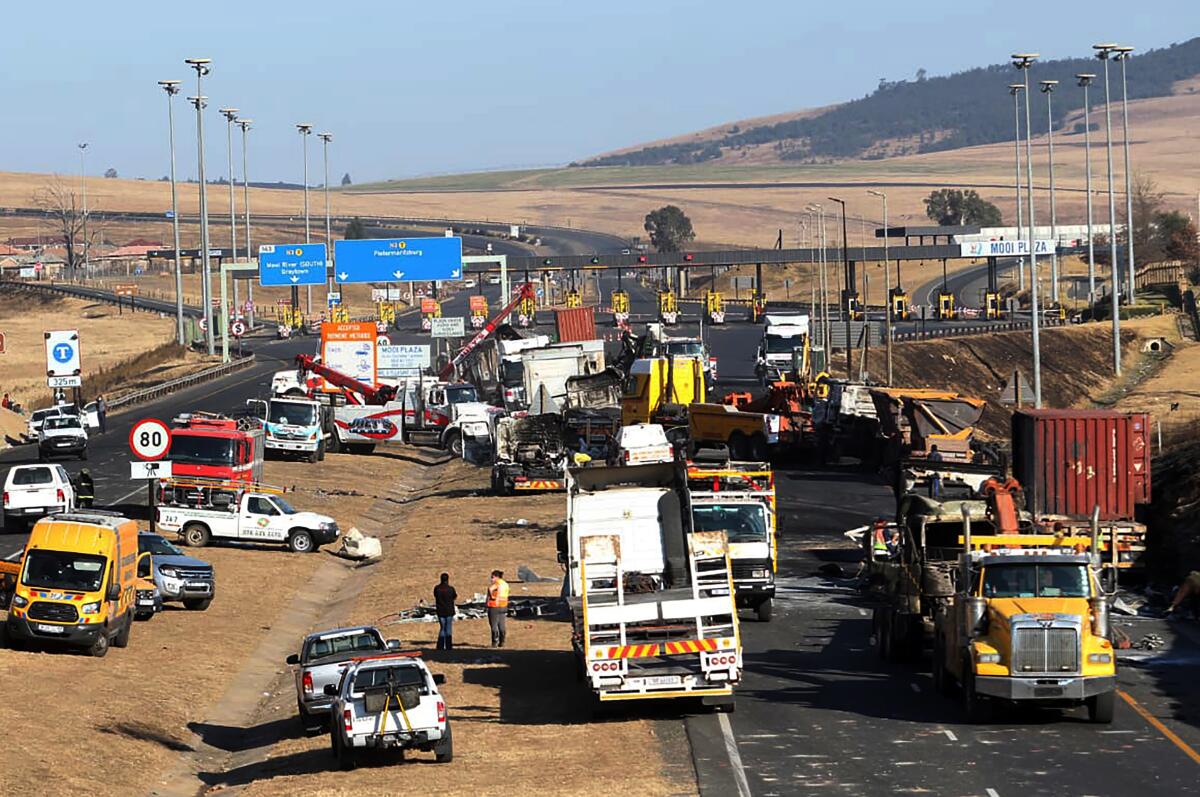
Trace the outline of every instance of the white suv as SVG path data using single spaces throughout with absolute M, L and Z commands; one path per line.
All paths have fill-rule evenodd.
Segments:
M 74 456 L 81 460 L 87 459 L 88 435 L 77 416 L 68 415 L 48 416 L 44 421 L 38 434 L 39 460 L 46 461 L 52 457 L 65 455 Z
M 444 682 L 444 676 L 432 674 L 418 653 L 390 653 L 356 661 L 346 668 L 338 684 L 327 684 L 323 691 L 331 698 L 330 721 L 332 751 L 341 769 L 353 769 L 358 752 L 367 749 L 414 749 L 433 752 L 438 763 L 451 762 L 453 755 L 453 744 L 446 704 L 437 687 Z
M 3 527 L 6 532 L 17 531 L 20 524 L 30 525 L 43 516 L 54 513 L 71 511 L 76 508 L 76 494 L 67 472 L 61 465 L 53 464 L 36 465 L 17 465 L 9 471 L 3 487 Z

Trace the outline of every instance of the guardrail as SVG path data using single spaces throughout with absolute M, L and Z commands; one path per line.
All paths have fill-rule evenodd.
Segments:
M 228 363 L 214 366 L 189 375 L 131 392 L 107 401 L 107 407 L 112 410 L 155 399 L 192 386 L 223 377 L 252 365 L 255 361 L 255 355 L 251 353 Z
M 895 332 L 892 339 L 897 342 L 914 341 L 939 338 L 960 337 L 981 334 L 1027 330 L 1033 325 L 1031 320 L 997 323 L 972 325 L 940 326 L 939 322 L 933 321 L 931 325 L 925 329 L 908 332 Z M 1061 319 L 1053 318 L 1045 318 L 1041 324 L 1042 328 L 1064 326 L 1068 323 Z

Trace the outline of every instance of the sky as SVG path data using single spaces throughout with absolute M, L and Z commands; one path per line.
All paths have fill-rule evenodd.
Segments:
M 1149 50 L 1196 34 L 1195 0 L 1155 2 L 1154 13 L 1130 13 L 1128 2 L 990 2 L 897 4 L 883 0 L 837 3 L 683 0 L 537 0 L 426 2 L 223 0 L 186 4 L 122 0 L 118 3 L 5 1 L 0 16 L 8 33 L 0 46 L 0 171 L 79 173 L 79 142 L 87 142 L 86 172 L 155 179 L 168 172 L 167 99 L 156 81 L 167 78 L 185 80 L 175 103 L 179 178 L 196 175 L 195 112 L 183 97 L 195 94 L 196 77 L 182 59 L 211 57 L 212 73 L 204 79 L 206 168 L 209 179 L 227 175 L 226 124 L 216 109 L 232 106 L 254 120 L 249 149 L 251 180 L 301 182 L 304 162 L 297 122 L 331 133 L 330 174 L 335 185 L 347 171 L 355 182 L 477 170 L 558 165 L 618 148 L 749 117 L 834 103 L 868 94 L 880 81 L 911 78 L 920 67 L 933 76 L 1004 61 L 1012 51 L 1037 51 L 1047 58 L 1084 55 L 1097 40 L 1117 40 Z M 309 138 L 309 182 L 322 183 L 320 141 Z

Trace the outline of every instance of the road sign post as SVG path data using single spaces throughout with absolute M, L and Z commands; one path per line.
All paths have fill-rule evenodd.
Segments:
M 462 238 L 456 237 L 420 238 L 367 240 L 340 240 L 335 242 L 335 281 L 340 284 L 368 282 L 406 282 L 456 280 L 462 276 Z
M 220 327 L 222 342 L 222 362 L 229 362 L 229 322 L 230 308 L 228 292 L 228 273 L 233 272 L 242 272 L 253 271 L 259 268 L 257 264 L 251 263 L 223 263 L 220 268 Z
M 44 332 L 48 386 L 52 388 L 81 387 L 81 358 L 79 334 L 77 330 L 55 330 Z

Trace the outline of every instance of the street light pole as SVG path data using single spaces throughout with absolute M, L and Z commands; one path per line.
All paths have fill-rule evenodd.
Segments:
M 201 92 L 202 77 L 210 73 L 211 59 L 205 58 L 185 59 L 185 63 L 195 69 L 197 74 L 197 95 L 189 99 L 196 109 L 197 119 L 198 166 L 201 258 L 203 273 L 201 284 L 202 292 L 202 316 L 205 320 L 205 336 L 207 353 L 211 356 L 215 354 L 215 334 L 211 304 L 211 272 L 209 253 L 208 213 L 204 161 L 203 115 L 206 97 Z
M 234 188 L 234 174 L 232 140 L 232 130 L 236 120 L 237 108 L 223 108 L 218 111 L 227 119 L 227 155 L 228 163 L 229 209 L 232 260 L 237 263 L 237 235 L 236 212 Z M 238 281 L 233 278 L 232 296 L 236 316 L 236 309 L 239 305 Z
M 320 133 L 317 137 L 321 139 L 323 146 L 324 172 L 325 227 L 325 234 L 327 250 L 327 258 L 332 258 L 333 252 L 333 244 L 331 236 L 331 220 L 330 207 L 328 146 L 333 137 L 331 133 Z M 331 275 L 328 280 L 328 292 L 332 293 L 334 289 L 334 279 Z
M 85 170 L 85 153 L 88 143 L 84 142 L 77 145 L 80 152 L 81 168 L 80 173 L 81 195 L 81 211 L 83 242 L 84 274 L 90 276 L 89 245 L 87 227 L 87 204 Z
M 251 128 L 252 119 L 240 118 L 237 123 L 242 132 L 243 187 L 243 199 L 245 219 L 245 245 L 248 260 L 255 260 L 251 242 L 250 208 L 247 161 L 247 131 Z M 255 312 L 253 288 L 254 280 L 247 281 L 247 300 L 249 304 L 249 310 L 247 314 L 248 327 L 253 330 Z
M 1130 162 L 1130 144 L 1126 71 L 1126 62 L 1130 57 L 1134 48 L 1130 46 L 1119 46 L 1114 49 L 1116 54 L 1115 58 L 1120 62 L 1121 68 L 1124 166 L 1125 176 L 1127 239 L 1127 264 L 1128 304 L 1133 305 L 1136 299 L 1135 292 L 1135 281 L 1134 232 L 1132 210 L 1132 174 Z
M 1086 212 L 1087 216 L 1088 254 L 1089 307 L 1094 306 L 1095 294 L 1095 276 L 1092 185 L 1092 172 L 1090 154 L 1090 116 L 1089 87 L 1096 75 L 1092 73 L 1080 73 L 1075 76 L 1078 80 L 1078 85 L 1083 88 L 1084 97 L 1085 133 Z
M 302 138 L 303 160 L 303 205 L 305 221 L 305 242 L 310 244 L 311 238 L 309 210 L 308 179 L 307 140 L 312 131 L 312 125 L 307 123 L 299 123 L 296 127 Z M 312 316 L 312 289 L 310 284 L 306 289 L 306 315 Z
M 886 324 L 886 360 L 887 386 L 891 387 L 893 380 L 893 315 L 892 284 L 890 276 L 890 264 L 888 244 L 888 215 L 887 196 L 885 192 L 868 189 L 867 193 L 881 198 L 883 206 L 883 220 L 884 234 L 883 239 L 884 257 L 886 312 L 885 318 Z
M 844 200 L 832 197 L 827 197 L 831 201 L 837 202 L 841 209 L 842 231 L 842 242 L 841 249 L 843 265 L 843 276 L 845 287 L 845 296 L 843 297 L 846 340 L 846 358 L 847 380 L 853 379 L 852 347 L 851 342 L 851 328 L 852 322 L 849 302 L 853 292 L 854 280 L 850 267 L 848 257 L 848 243 L 846 213 L 846 204 Z
M 1119 304 L 1120 284 L 1117 257 L 1115 194 L 1112 152 L 1112 128 L 1109 74 L 1108 63 L 1116 45 L 1104 43 L 1093 45 L 1097 56 L 1103 63 L 1104 67 L 1106 134 L 1106 153 L 1108 180 L 1109 218 L 1110 279 L 1112 322 L 1114 375 L 1120 376 L 1122 372 L 1120 332 L 1120 311 Z
M 1029 70 L 1032 64 L 1039 56 L 1035 53 L 1017 53 L 1012 55 L 1013 65 L 1022 72 L 1025 107 L 1026 137 L 1026 166 L 1028 225 L 1029 237 L 1028 242 L 1030 265 L 1032 352 L 1033 368 L 1033 387 L 1035 408 L 1041 408 L 1040 328 L 1039 283 L 1037 267 L 1035 217 L 1033 189 L 1032 152 L 1032 129 L 1029 93 Z
M 1015 165 L 1015 183 L 1018 242 L 1023 222 L 1023 212 L 1021 190 L 1021 170 L 1020 147 L 1021 138 L 1020 129 L 1019 95 L 1025 89 L 1022 83 L 1009 84 L 1010 95 L 1014 98 L 1014 112 L 1015 132 L 1014 143 Z M 1018 266 L 1019 290 L 1023 291 L 1025 287 L 1025 268 L 1024 259 L 1018 252 Z
M 1047 96 L 1048 122 L 1048 143 L 1049 181 L 1051 216 L 1051 232 L 1052 246 L 1051 269 L 1051 300 L 1056 304 L 1060 302 L 1059 287 L 1059 275 L 1057 251 L 1058 247 L 1058 239 L 1056 217 L 1056 198 L 1054 172 L 1052 93 L 1058 84 L 1058 80 L 1041 80 L 1039 89 Z
M 168 98 L 168 107 L 171 193 L 172 205 L 172 221 L 174 248 L 177 341 L 180 346 L 185 345 L 185 337 L 183 303 L 182 271 L 180 249 L 179 211 L 178 207 L 173 116 L 173 98 L 180 90 L 178 80 L 162 80 L 157 82 L 164 90 Z

